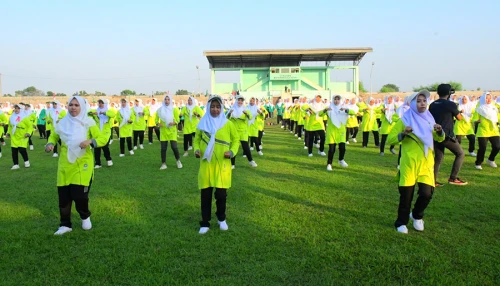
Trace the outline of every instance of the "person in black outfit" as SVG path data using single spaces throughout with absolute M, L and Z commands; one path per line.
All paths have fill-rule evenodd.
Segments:
M 437 91 L 439 99 L 430 104 L 429 109 L 437 124 L 441 125 L 446 135 L 446 137 L 444 141 L 440 143 L 434 141 L 435 162 L 434 167 L 434 174 L 436 183 L 436 187 L 444 185 L 437 182 L 439 169 L 444 157 L 444 152 L 445 148 L 451 151 L 455 155 L 455 159 L 452 168 L 448 183 L 455 185 L 465 185 L 468 183 L 458 178 L 458 174 L 464 160 L 465 154 L 461 146 L 457 141 L 453 132 L 454 126 L 454 117 L 458 120 L 462 120 L 462 116 L 459 111 L 457 105 L 448 99 L 452 93 L 452 87 L 448 84 L 439 84 Z

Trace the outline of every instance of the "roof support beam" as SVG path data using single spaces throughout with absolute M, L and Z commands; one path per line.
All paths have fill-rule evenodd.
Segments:
M 330 66 L 331 58 L 332 60 L 333 55 L 334 54 L 330 53 L 327 58 L 325 62 L 325 66 Z
M 273 56 L 271 53 L 269 60 L 269 67 L 273 66 L 272 65 Z

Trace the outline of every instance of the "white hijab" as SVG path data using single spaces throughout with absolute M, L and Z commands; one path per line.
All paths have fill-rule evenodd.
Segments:
M 385 116 L 389 123 L 392 123 L 392 118 L 396 111 L 396 107 L 394 103 L 394 98 L 394 97 L 391 96 L 387 96 L 384 99 L 384 108 L 388 108 L 388 110 L 385 110 Z M 393 98 L 393 102 L 390 104 L 388 103 L 389 99 L 389 97 Z
M 331 101 L 329 108 L 333 109 L 328 111 L 328 116 L 330 120 L 335 127 L 340 128 L 341 126 L 346 124 L 348 118 L 348 114 L 344 111 L 340 110 L 342 106 L 341 103 L 343 100 L 342 96 L 336 94 L 333 98 L 335 99 L 335 97 L 340 97 L 340 101 L 338 105 L 335 105 L 334 100 Z
M 424 152 L 426 158 L 428 154 L 428 149 L 433 149 L 433 138 L 432 131 L 434 127 L 435 121 L 431 113 L 426 109 L 423 113 L 418 112 L 417 105 L 417 100 L 419 93 L 414 93 L 409 97 L 410 107 L 408 111 L 409 112 L 405 112 L 402 118 L 403 122 L 406 127 L 410 126 L 413 130 L 412 133 L 423 142 L 424 146 Z M 427 101 L 430 98 L 426 96 Z
M 58 101 L 54 101 L 54 104 L 55 102 L 57 106 L 55 109 L 52 105 L 52 107 L 50 110 L 50 116 L 52 120 L 52 125 L 55 126 L 57 125 L 58 118 L 60 113 L 62 112 L 62 108 L 60 102 Z
M 99 118 L 100 126 L 100 130 L 102 131 L 104 124 L 108 122 L 109 121 L 109 117 L 104 114 L 100 114 L 100 112 L 104 112 L 105 114 L 108 110 L 109 106 L 109 100 L 107 99 L 102 99 L 103 103 L 104 101 L 104 107 L 101 109 L 99 106 L 96 110 Z
M 174 104 L 172 98 L 168 95 L 166 95 L 163 100 L 162 102 L 162 106 L 157 110 L 157 114 L 160 119 L 165 122 L 166 126 L 164 127 L 170 128 L 169 124 L 173 122 L 174 122 Z M 169 105 L 165 105 L 165 100 L 167 97 L 171 100 L 170 101 Z
M 136 122 L 140 121 L 139 120 L 139 113 L 144 111 L 144 105 L 142 103 L 142 99 L 136 99 L 138 102 L 139 103 L 137 107 L 134 103 L 134 110 L 136 114 Z
M 82 157 L 85 154 L 86 150 L 79 147 L 80 143 L 87 140 L 89 128 L 97 123 L 87 115 L 91 107 L 86 100 L 79 96 L 73 96 L 68 102 L 68 106 L 73 99 L 77 100 L 81 108 L 80 113 L 74 117 L 68 113 L 59 123 L 55 128 L 56 133 L 60 136 L 60 138 L 67 146 L 67 158 L 70 163 L 74 163 L 77 159 Z
M 248 121 L 248 126 L 252 125 L 255 121 L 257 114 L 258 116 L 258 112 L 259 106 L 258 108 L 257 104 L 255 100 L 254 105 L 250 105 L 252 104 L 250 102 L 247 106 L 247 109 L 252 116 L 253 117 L 249 120 Z M 253 96 L 250 100 L 253 98 L 255 99 Z
M 459 98 L 459 110 L 461 110 L 463 112 L 461 113 L 464 118 L 466 122 L 470 122 L 470 120 L 472 116 L 472 112 L 474 108 L 474 107 L 470 99 L 465 95 Z M 463 99 L 464 97 L 467 98 L 467 103 L 463 104 Z
M 491 121 L 494 125 L 496 125 L 498 121 L 498 108 L 496 107 L 492 98 L 490 105 L 486 103 L 486 99 L 487 95 L 492 95 L 488 92 L 485 92 L 480 98 L 479 102 L 479 106 L 480 107 L 476 108 L 476 112 L 480 115 Z
M 197 105 L 197 101 L 194 97 L 190 96 L 189 98 L 192 100 L 192 104 L 190 105 L 191 104 L 186 104 L 186 108 L 188 109 L 189 113 L 190 120 L 192 120 L 193 111 L 194 107 L 198 106 Z
M 401 118 L 402 118 L 405 112 L 406 113 L 410 108 L 410 103 L 411 99 L 415 97 L 417 94 L 418 93 L 414 93 L 410 95 L 405 97 L 403 101 L 403 104 L 400 105 L 396 111 L 400 119 Z
M 241 105 L 241 108 L 238 104 L 239 98 L 243 98 L 238 96 L 237 96 L 235 101 L 232 107 L 233 112 L 231 113 L 231 117 L 236 118 L 240 118 L 243 114 L 243 112 L 246 108 L 244 104 Z
M 228 121 L 221 109 L 220 114 L 216 117 L 212 117 L 209 109 L 199 122 L 197 128 L 202 131 L 206 132 L 210 134 L 210 139 L 208 143 L 202 159 L 206 159 L 209 163 L 212 157 L 215 145 L 215 139 L 217 131 L 223 127 L 226 123 Z M 219 96 L 209 99 L 206 106 L 210 108 L 212 101 L 218 101 L 221 105 L 222 109 L 223 104 Z
M 321 120 L 321 117 L 319 116 L 319 112 L 325 109 L 325 105 L 321 99 L 320 102 L 316 102 L 316 98 L 315 98 L 310 105 L 310 108 L 314 111 L 316 119 L 317 120 Z
M 23 119 L 29 115 L 28 113 L 21 109 L 18 115 L 17 113 L 16 115 L 15 110 L 10 117 L 10 123 L 12 126 L 11 136 L 14 136 L 15 132 L 16 132 L 17 126 Z
M 125 107 L 121 107 L 119 111 L 122 118 L 122 122 L 121 122 L 119 127 L 121 128 L 123 126 L 128 123 L 128 120 L 130 120 L 131 114 L 132 112 L 128 101 L 125 98 L 126 105 Z
M 158 103 L 156 99 L 157 98 L 152 98 L 152 100 L 150 104 L 149 105 L 150 115 L 151 115 L 157 112 L 157 111 L 161 106 L 162 105 Z M 155 103 L 155 104 L 152 103 L 154 99 Z

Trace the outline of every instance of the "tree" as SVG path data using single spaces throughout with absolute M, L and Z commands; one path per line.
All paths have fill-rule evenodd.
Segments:
M 359 85 L 358 88 L 359 92 L 367 92 L 367 90 L 365 89 L 362 81 L 359 81 Z
M 390 84 L 385 84 L 380 90 L 380 92 L 384 93 L 393 92 L 399 92 L 399 87 L 397 85 L 389 83 Z
M 154 95 L 158 96 L 159 95 L 163 95 L 167 93 L 166 91 L 155 91 Z
M 436 92 L 438 87 L 441 83 L 435 83 L 425 86 L 413 87 L 413 91 L 417 92 L 418 91 L 425 89 L 432 92 Z M 447 83 L 450 84 L 455 91 L 461 91 L 463 90 L 462 85 L 461 83 L 451 81 Z
M 13 95 L 9 93 L 8 94 L 4 94 L 5 97 L 13 97 Z
M 63 97 L 64 95 L 64 97 L 67 96 L 65 93 L 55 93 L 54 96 L 56 96 Z
M 181 89 L 179 90 L 177 90 L 175 94 L 176 95 L 185 95 L 189 94 L 187 90 Z
M 46 94 L 42 91 L 37 89 L 33 86 L 30 86 L 21 91 L 22 90 L 15 91 L 15 95 L 18 96 L 43 96 Z
M 95 94 L 95 96 L 99 97 L 103 97 L 106 96 L 106 93 L 98 91 L 96 91 Z
M 136 95 L 136 92 L 128 89 L 121 91 L 120 95 L 124 96 L 135 95 Z
M 47 95 L 48 97 L 52 97 L 55 96 L 54 92 L 50 91 L 47 91 Z
M 80 91 L 78 91 L 78 95 L 81 96 L 85 96 L 89 94 L 84 90 Z

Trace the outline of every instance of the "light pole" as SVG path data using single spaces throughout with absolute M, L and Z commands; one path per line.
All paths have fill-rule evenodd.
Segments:
M 375 63 L 376 62 L 372 62 L 370 74 L 370 98 L 372 95 L 372 75 L 373 67 Z
M 196 66 L 198 77 L 198 95 L 200 95 L 200 80 L 199 67 L 197 64 Z

